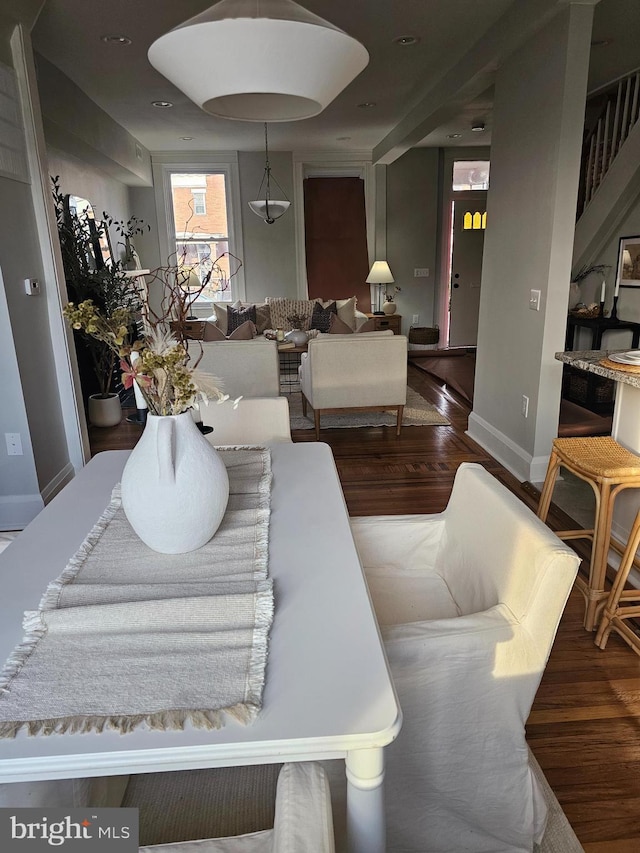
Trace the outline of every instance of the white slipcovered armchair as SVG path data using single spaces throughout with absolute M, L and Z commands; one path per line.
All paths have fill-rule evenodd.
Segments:
M 199 358 L 198 369 L 219 379 L 223 391 L 234 399 L 241 396 L 248 397 L 277 397 L 280 393 L 279 359 L 276 342 L 262 338 L 256 338 L 246 341 L 212 341 L 206 342 L 192 341 L 188 342 L 188 351 L 193 364 Z
M 442 514 L 352 519 L 352 528 L 381 628 L 404 719 L 397 741 L 386 748 L 387 770 L 385 781 L 389 853 L 530 853 L 545 831 L 546 805 L 529 768 L 524 729 L 580 559 L 521 502 L 481 466 L 465 463 L 458 468 L 449 504 Z
M 406 402 L 407 376 L 407 338 L 389 331 L 347 335 L 321 335 L 309 341 L 307 353 L 302 356 L 299 374 L 302 395 L 303 413 L 306 417 L 308 403 L 313 408 L 314 414 L 316 439 L 319 440 L 320 418 L 323 413 L 335 413 L 346 409 L 381 411 L 396 409 L 397 413 L 396 435 L 400 435 L 403 409 Z
M 213 427 L 213 432 L 206 436 L 211 444 L 216 445 L 269 444 L 284 441 L 291 442 L 290 422 L 288 401 L 286 397 L 271 397 L 267 398 L 243 398 L 234 406 L 231 400 L 221 403 L 213 402 L 200 406 L 200 412 L 204 425 Z
M 329 787 L 325 771 L 317 762 L 284 764 L 279 774 L 277 786 L 274 828 L 239 836 L 216 839 L 207 839 L 140 847 L 140 853 L 335 853 L 332 814 Z

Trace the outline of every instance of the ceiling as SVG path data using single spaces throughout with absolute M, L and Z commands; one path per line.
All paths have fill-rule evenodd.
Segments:
M 60 69 L 116 121 L 151 151 L 228 150 L 261 150 L 264 132 L 260 123 L 228 121 L 208 116 L 153 68 L 146 57 L 149 46 L 161 34 L 212 5 L 211 0 L 107 0 L 97 3 L 82 0 L 46 0 L 32 33 L 34 49 Z M 301 121 L 269 125 L 270 148 L 277 150 L 367 151 L 376 147 L 420 102 L 433 85 L 470 50 L 511 7 L 536 6 L 536 0 L 322 0 L 303 0 L 302 5 L 349 33 L 363 43 L 371 55 L 368 67 L 318 116 Z M 601 0 L 595 11 L 593 40 L 608 43 L 592 47 L 589 83 L 590 91 L 640 66 L 640 18 L 637 0 Z M 482 92 L 474 92 L 416 144 L 435 146 L 490 144 L 492 93 L 490 79 Z M 102 35 L 126 36 L 132 41 L 129 45 L 102 42 Z M 417 45 L 400 46 L 392 39 L 409 35 L 419 38 Z M 485 121 L 485 133 L 471 133 L 471 123 Z M 156 100 L 173 102 L 173 108 L 158 109 L 150 104 Z M 457 139 L 448 138 L 451 133 L 461 133 Z M 357 106 L 372 101 L 376 106 Z

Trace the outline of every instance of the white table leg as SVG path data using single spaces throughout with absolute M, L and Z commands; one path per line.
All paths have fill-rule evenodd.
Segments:
M 349 751 L 346 758 L 347 792 L 347 832 L 349 853 L 385 853 L 386 846 L 385 819 L 383 791 L 384 767 L 384 756 L 382 747 Z

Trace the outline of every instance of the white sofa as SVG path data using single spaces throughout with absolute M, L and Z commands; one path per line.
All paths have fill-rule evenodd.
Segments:
M 211 342 L 189 341 L 187 346 L 192 364 L 200 359 L 197 365 L 198 369 L 215 377 L 220 381 L 222 390 L 233 399 L 240 397 L 274 397 L 280 394 L 279 363 L 277 343 L 261 337 L 246 341 L 217 341 Z
M 384 750 L 387 764 L 385 780 L 389 853 L 530 853 L 545 831 L 546 805 L 529 766 L 524 726 L 546 664 L 563 609 L 577 573 L 579 557 L 553 533 L 526 506 L 479 465 L 464 463 L 459 467 L 449 503 L 442 514 L 354 518 L 351 525 L 382 632 L 389 663 L 403 714 L 403 727 L 396 741 Z
M 396 435 L 400 434 L 403 409 L 406 402 L 407 378 L 407 338 L 388 331 L 348 335 L 322 335 L 308 342 L 308 353 L 302 355 L 299 373 L 304 415 L 308 404 L 314 409 L 316 439 L 319 440 L 320 420 L 322 414 L 350 409 L 375 411 L 395 409 L 397 413 Z

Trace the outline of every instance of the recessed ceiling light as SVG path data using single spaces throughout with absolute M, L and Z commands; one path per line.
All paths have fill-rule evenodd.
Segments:
M 179 138 L 184 141 L 190 141 L 194 139 L 194 137 L 190 136 L 183 136 Z
M 474 132 L 483 132 L 485 129 L 485 125 L 483 121 L 477 121 L 471 126 L 471 130 Z
M 450 133 L 452 134 L 447 134 L 447 138 L 452 139 L 456 139 L 461 137 L 463 135 L 460 133 Z
M 392 42 L 401 46 L 411 46 L 419 43 L 420 39 L 419 37 L 411 35 L 402 35 L 404 36 L 399 36 L 393 39 Z
M 377 106 L 377 102 L 364 102 L 357 104 L 357 107 L 363 109 L 373 108 L 373 107 Z
M 110 44 L 129 45 L 131 44 L 131 39 L 123 35 L 104 35 L 100 37 L 102 42 Z
M 158 100 L 160 101 L 155 101 L 151 102 L 154 107 L 161 108 L 169 108 L 173 107 L 173 103 L 166 101 Z

